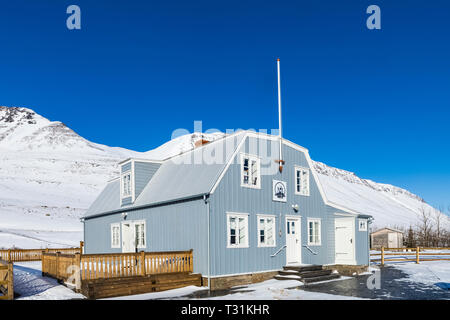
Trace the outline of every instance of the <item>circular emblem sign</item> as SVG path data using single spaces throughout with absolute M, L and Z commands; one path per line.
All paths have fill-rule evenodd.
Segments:
M 287 193 L 286 182 L 273 180 L 273 200 L 276 201 L 280 201 L 285 202 L 287 198 Z

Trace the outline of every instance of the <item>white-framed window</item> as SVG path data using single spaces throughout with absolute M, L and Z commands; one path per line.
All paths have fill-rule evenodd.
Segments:
M 130 170 L 129 172 L 123 173 L 121 176 L 121 198 L 124 198 L 132 196 L 132 186 L 131 177 L 132 175 Z
M 272 247 L 276 246 L 276 229 L 275 216 L 271 215 L 257 215 L 257 227 L 258 243 L 258 247 Z
M 256 156 L 245 154 L 241 154 L 241 186 L 252 188 L 260 188 L 260 159 Z
M 113 223 L 115 224 L 111 224 L 111 248 L 120 248 L 120 224 L 118 223 Z
M 367 231 L 367 220 L 365 219 L 358 219 L 359 231 Z
M 295 167 L 295 194 L 299 195 L 308 196 L 310 195 L 310 186 L 309 188 L 310 183 L 309 172 L 310 170 L 307 168 L 299 167 Z
M 134 221 L 135 235 L 135 239 L 136 247 L 139 248 L 145 248 L 146 246 L 146 230 L 145 221 L 136 221 L 135 223 Z
M 227 227 L 228 231 L 227 234 L 227 248 L 239 248 L 248 247 L 248 214 L 232 213 L 227 213 Z
M 321 245 L 321 219 L 318 219 L 310 218 L 307 220 L 308 224 L 308 245 Z

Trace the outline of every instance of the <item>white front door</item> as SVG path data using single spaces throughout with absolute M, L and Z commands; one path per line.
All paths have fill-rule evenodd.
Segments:
M 287 265 L 300 264 L 301 262 L 301 243 L 300 222 L 301 222 L 299 217 L 286 217 L 286 256 L 287 262 L 286 260 Z
M 134 226 L 132 222 L 123 222 L 122 225 L 122 252 L 124 253 L 131 252 L 135 252 L 135 241 Z
M 355 230 L 354 218 L 335 218 L 335 225 L 335 263 L 338 264 L 342 264 L 351 265 L 356 264 L 355 257 L 355 249 L 354 228 Z

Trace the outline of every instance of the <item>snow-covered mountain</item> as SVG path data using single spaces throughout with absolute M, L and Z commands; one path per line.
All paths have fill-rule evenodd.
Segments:
M 53 122 L 26 108 L 0 107 L 0 247 L 37 247 L 75 245 L 82 239 L 82 226 L 79 219 L 108 181 L 118 175 L 118 162 L 130 157 L 157 159 L 163 159 L 191 149 L 199 139 L 214 140 L 223 137 L 223 133 L 205 134 L 195 133 L 179 137 L 147 152 L 137 152 L 121 148 L 110 147 L 88 141 L 60 122 Z M 374 216 L 376 226 L 395 226 L 416 224 L 420 208 L 433 209 L 419 197 L 401 188 L 362 179 L 350 172 L 330 167 L 315 161 L 315 169 L 329 199 L 335 203 Z

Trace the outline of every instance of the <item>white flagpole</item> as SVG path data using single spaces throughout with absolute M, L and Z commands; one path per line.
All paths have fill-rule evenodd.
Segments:
M 280 59 L 277 59 L 277 64 L 278 84 L 278 103 L 279 123 L 279 158 L 280 170 L 281 172 L 282 162 L 283 164 L 282 155 L 282 124 L 281 105 L 281 91 L 280 72 Z

